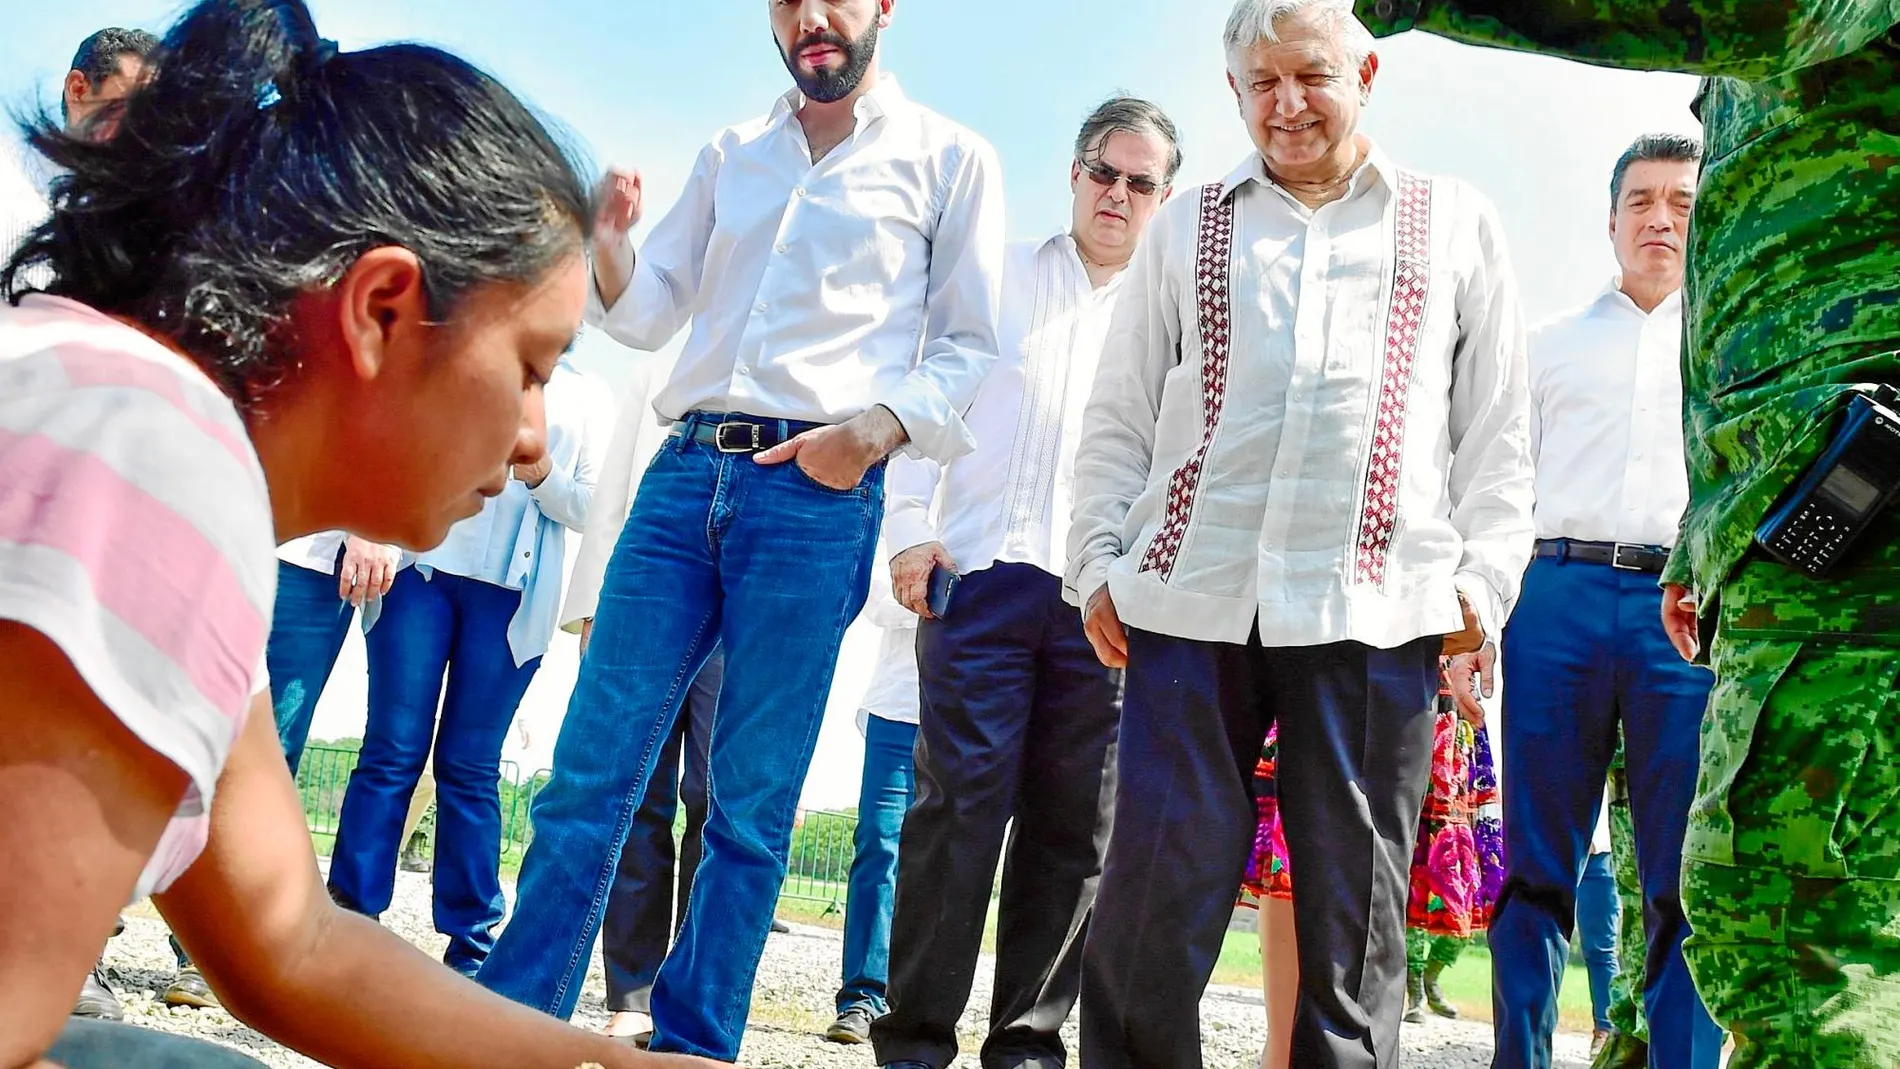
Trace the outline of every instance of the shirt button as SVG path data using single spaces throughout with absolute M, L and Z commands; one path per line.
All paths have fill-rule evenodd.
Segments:
M 806 187 L 800 186 L 795 188 L 794 193 L 796 197 L 805 197 L 807 193 Z
M 749 367 L 742 366 L 738 368 L 738 373 L 743 376 L 748 376 L 751 374 Z
M 532 557 L 532 551 L 524 551 L 523 555 L 524 559 L 528 559 Z
M 776 253 L 783 254 L 789 252 L 789 245 L 782 243 L 776 246 Z
M 766 312 L 768 305 L 764 302 L 758 302 L 755 306 L 755 311 L 761 313 Z
M 1278 477 L 1282 479 L 1286 479 L 1290 477 L 1290 469 L 1283 469 L 1278 473 Z

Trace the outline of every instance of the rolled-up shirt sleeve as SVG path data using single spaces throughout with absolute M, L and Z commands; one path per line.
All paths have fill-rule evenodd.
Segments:
M 585 319 L 623 345 L 645 351 L 658 350 L 684 327 L 698 307 L 703 287 L 707 250 L 714 224 L 714 192 L 720 164 L 719 146 L 711 143 L 701 151 L 677 202 L 658 223 L 636 254 L 632 277 L 623 293 L 610 308 L 603 302 L 594 278 L 590 273 Z
M 968 136 L 959 142 L 961 151 L 949 171 L 931 251 L 926 290 L 926 322 L 919 362 L 896 388 L 876 401 L 900 420 L 908 437 L 907 453 L 944 463 L 974 450 L 975 439 L 963 418 L 982 380 L 999 357 L 998 314 L 1006 239 L 1004 190 L 1000 163 L 990 145 Z
M 1524 328 L 1514 274 L 1504 242 L 1502 226 L 1490 204 L 1481 203 L 1473 238 L 1477 244 L 1473 269 L 1457 293 L 1458 337 L 1454 353 L 1450 414 L 1451 462 L 1448 485 L 1452 506 L 1451 522 L 1464 541 L 1455 583 L 1476 609 L 1487 636 L 1497 637 L 1514 604 L 1534 545 L 1530 399 Z
M 1165 209 L 1151 222 L 1128 270 L 1085 411 L 1075 462 L 1072 521 L 1069 532 L 1069 564 L 1064 581 L 1064 596 L 1084 609 L 1093 593 L 1106 584 L 1110 566 L 1127 551 L 1125 525 L 1132 505 L 1146 487 L 1153 461 L 1158 421 L 1166 376 L 1180 361 L 1182 333 L 1178 281 L 1172 277 L 1177 212 Z

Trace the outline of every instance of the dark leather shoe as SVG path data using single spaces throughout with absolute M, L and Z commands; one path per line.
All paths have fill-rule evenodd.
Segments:
M 103 962 L 99 962 L 85 981 L 71 1016 L 116 1022 L 123 1020 L 123 1006 L 106 982 Z
M 771 924 L 771 932 L 778 934 L 788 934 L 791 930 L 788 924 L 774 917 Z
M 182 1006 L 200 1008 L 220 1008 L 220 1002 L 196 966 L 185 966 L 161 996 L 162 1002 L 170 1006 Z
M 883 1064 L 879 1069 L 935 1069 L 927 1063 L 914 1060 L 899 1060 Z
M 827 1041 L 850 1045 L 869 1043 L 871 1026 L 875 1018 L 870 1009 L 862 1006 L 854 1006 L 843 1011 L 827 1029 L 824 1036 Z

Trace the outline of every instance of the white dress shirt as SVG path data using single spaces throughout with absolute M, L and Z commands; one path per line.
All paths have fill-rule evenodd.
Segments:
M 1125 624 L 1188 639 L 1244 643 L 1255 628 L 1268 647 L 1352 641 L 1383 648 L 1463 628 L 1457 594 L 1469 598 L 1488 634 L 1496 635 L 1514 599 L 1532 547 L 1527 378 L 1516 286 L 1494 210 L 1484 197 L 1460 181 L 1402 171 L 1374 147 L 1342 199 L 1310 211 L 1271 181 L 1256 154 L 1218 185 L 1175 197 L 1150 225 L 1137 252 L 1101 361 L 1076 462 L 1076 511 L 1071 533 L 1070 596 L 1081 603 L 1106 582 Z
M 680 199 L 639 249 L 631 282 L 610 310 L 593 293 L 588 319 L 631 348 L 657 350 L 691 318 L 692 330 L 671 379 L 653 402 L 658 417 L 671 422 L 696 409 L 836 424 L 882 404 L 900 419 L 916 452 L 944 461 L 969 451 L 973 443 L 961 417 L 997 354 L 995 318 L 1005 231 L 1002 176 L 993 149 L 976 135 L 909 100 L 886 74 L 857 103 L 855 132 L 815 164 L 797 113 L 803 97 L 795 90 L 782 97 L 768 116 L 724 131 L 700 153 Z
M 920 720 L 920 685 L 916 646 L 919 618 L 894 600 L 887 562 L 889 556 L 881 545 L 875 555 L 869 593 L 859 619 L 880 629 L 880 643 L 872 675 L 859 702 L 856 724 L 861 733 L 865 731 L 868 716 L 916 726 Z
M 1537 537 L 1672 546 L 1689 496 L 1682 438 L 1681 376 L 1682 308 L 1679 291 L 1671 294 L 1651 313 L 1645 313 L 1613 282 L 1595 301 L 1535 328 L 1529 342 L 1532 448 L 1536 468 L 1534 517 Z
M 884 539 L 893 552 L 940 540 L 964 573 L 980 571 L 999 561 L 1030 564 L 1059 576 L 1065 569 L 1074 480 L 1074 457 L 1083 415 L 1123 275 L 1096 289 L 1091 283 L 1072 236 L 1062 235 L 1010 245 L 1006 258 L 999 333 L 1002 357 L 982 384 L 965 419 L 978 441 L 974 452 L 943 465 L 924 459 L 894 457 L 887 476 Z

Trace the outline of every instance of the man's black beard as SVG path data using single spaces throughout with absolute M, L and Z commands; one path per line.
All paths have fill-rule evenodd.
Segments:
M 856 41 L 849 41 L 838 34 L 830 32 L 812 34 L 800 39 L 788 52 L 782 52 L 782 57 L 798 88 L 809 100 L 820 103 L 831 103 L 847 97 L 858 88 L 875 56 L 879 33 L 878 23 L 874 20 Z M 822 69 L 807 74 L 799 65 L 797 57 L 802 50 L 815 45 L 827 45 L 840 49 L 846 58 L 844 64 L 834 71 Z

